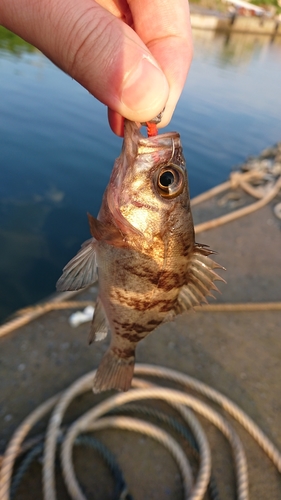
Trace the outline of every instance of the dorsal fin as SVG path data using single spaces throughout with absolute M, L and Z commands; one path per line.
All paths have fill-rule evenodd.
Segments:
M 99 297 L 97 297 L 94 313 L 88 339 L 90 345 L 93 341 L 98 341 L 103 340 L 106 336 L 108 332 L 108 328 L 106 320 L 106 318 L 103 306 Z
M 225 283 L 225 280 L 214 271 L 214 269 L 220 269 L 225 270 L 225 268 L 214 261 L 208 256 L 215 253 L 206 246 L 205 245 L 195 244 L 194 248 L 194 252 L 190 260 L 187 278 L 187 282 L 180 291 L 178 297 L 178 302 L 176 308 L 176 314 L 192 308 L 196 305 L 198 305 L 203 302 L 207 302 L 206 296 L 213 296 L 211 290 L 219 291 L 213 281 L 221 281 Z

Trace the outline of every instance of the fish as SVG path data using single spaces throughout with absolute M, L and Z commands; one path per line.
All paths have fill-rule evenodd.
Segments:
M 207 302 L 206 297 L 213 290 L 219 291 L 213 281 L 225 281 L 214 269 L 225 269 L 210 258 L 214 252 L 207 246 L 195 242 L 194 226 L 190 205 L 189 187 L 185 160 L 179 132 L 168 132 L 150 137 L 143 137 L 139 124 L 125 119 L 124 136 L 121 154 L 115 161 L 108 185 L 103 196 L 101 207 L 97 219 L 88 213 L 91 238 L 84 243 L 75 257 L 64 267 L 62 275 L 57 283 L 57 290 L 62 291 L 83 289 L 98 280 L 99 290 L 89 336 L 89 343 L 104 339 L 110 330 L 111 337 L 110 344 L 94 376 L 93 391 L 97 393 L 111 389 L 126 391 L 130 388 L 134 370 L 136 345 L 160 325 L 165 322 L 203 302 Z

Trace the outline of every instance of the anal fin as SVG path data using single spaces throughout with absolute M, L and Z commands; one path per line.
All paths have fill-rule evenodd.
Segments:
M 135 356 L 133 355 L 126 357 L 120 357 L 115 353 L 111 347 L 110 347 L 103 357 L 94 379 L 93 388 L 93 393 L 99 393 L 106 390 L 115 389 L 121 391 L 126 391 L 130 389 L 134 371 Z
M 88 339 L 89 344 L 90 344 L 94 341 L 100 341 L 104 339 L 107 335 L 108 331 L 108 325 L 107 327 L 106 317 L 103 306 L 99 297 L 98 296 L 96 303 L 93 317 Z

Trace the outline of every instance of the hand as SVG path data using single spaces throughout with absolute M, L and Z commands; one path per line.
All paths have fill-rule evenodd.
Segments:
M 123 135 L 123 117 L 136 121 L 143 122 L 153 118 L 166 106 L 160 127 L 165 126 L 170 120 L 182 90 L 192 58 L 192 46 L 188 4 L 187 0 L 26 0 L 0 0 L 0 23 L 38 48 L 58 66 L 81 84 L 94 96 L 109 107 L 109 122 L 113 131 L 118 135 Z

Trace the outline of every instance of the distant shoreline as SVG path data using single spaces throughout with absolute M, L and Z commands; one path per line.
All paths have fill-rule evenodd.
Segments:
M 217 31 L 239 33 L 261 34 L 275 36 L 281 36 L 281 22 L 277 19 L 254 16 L 245 16 L 227 13 L 223 13 L 199 8 L 191 4 L 191 25 L 193 29 L 199 29 Z

